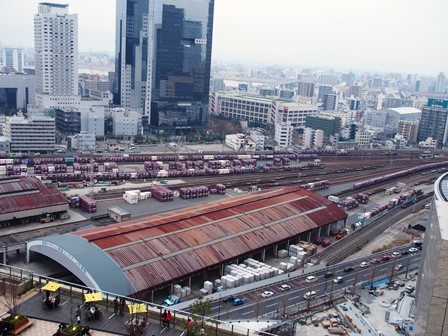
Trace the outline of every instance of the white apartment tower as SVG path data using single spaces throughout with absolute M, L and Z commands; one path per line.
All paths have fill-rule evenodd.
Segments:
M 34 17 L 36 80 L 37 103 L 41 106 L 58 106 L 63 107 L 79 105 L 80 98 L 78 95 L 78 21 L 77 14 L 68 14 L 68 4 L 60 4 L 44 2 L 39 4 L 38 13 Z
M 277 147 L 285 149 L 290 147 L 292 143 L 292 139 L 294 128 L 291 124 L 290 122 L 283 122 L 279 123 L 275 123 L 275 136 L 274 138 L 277 144 Z

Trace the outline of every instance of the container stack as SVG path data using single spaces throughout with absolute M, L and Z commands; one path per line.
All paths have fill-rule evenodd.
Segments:
M 115 169 L 118 169 L 118 164 L 115 162 L 105 162 L 103 163 L 104 167 L 104 172 L 111 172 Z
M 361 204 L 367 204 L 369 200 L 369 196 L 365 194 L 361 193 L 358 193 L 355 197 L 356 200 Z
M 70 204 L 69 204 L 71 208 L 79 208 L 80 204 L 80 200 L 79 196 L 71 196 L 70 199 Z
M 179 190 L 179 197 L 183 199 L 188 199 L 206 197 L 209 195 L 209 190 L 207 187 L 203 186 L 199 186 L 195 187 L 191 187 L 181 188 Z
M 91 213 L 95 213 L 97 209 L 96 208 L 96 201 L 93 200 L 89 197 L 85 195 L 80 195 L 79 198 L 79 204 L 81 209 L 86 212 Z
M 123 199 L 129 203 L 130 204 L 137 204 L 140 198 L 141 192 L 140 190 L 131 190 L 129 191 L 125 191 L 124 196 L 123 194 Z
M 137 199 L 141 200 L 145 200 L 150 198 L 151 196 L 151 192 L 140 192 L 139 198 Z
M 169 189 L 163 186 L 152 186 L 154 187 L 150 187 L 151 194 L 153 198 L 161 202 L 172 201 L 173 201 L 174 197 L 174 196 L 173 192 Z
M 159 163 L 156 161 L 145 161 L 144 164 L 144 169 L 148 171 L 156 171 L 163 168 L 163 164 L 161 168 L 160 169 Z
M 347 211 L 351 210 L 358 207 L 359 206 L 359 202 L 353 198 L 351 197 L 347 197 L 346 200 L 343 201 L 341 205 L 344 210 Z
M 276 166 L 281 166 L 282 164 L 282 159 L 277 157 L 273 159 L 273 165 Z

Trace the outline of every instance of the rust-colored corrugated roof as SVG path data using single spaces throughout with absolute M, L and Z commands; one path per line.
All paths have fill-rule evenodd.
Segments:
M 121 268 L 139 291 L 158 286 L 201 270 L 234 259 L 239 256 L 278 242 L 312 229 L 347 218 L 347 214 L 334 204 L 318 194 L 295 187 L 286 187 L 263 191 L 203 204 L 158 215 L 97 228 L 72 233 L 88 240 L 104 250 Z
M 68 202 L 59 190 L 46 188 L 39 179 L 32 177 L 20 177 L 0 179 L 0 214 L 6 214 L 25 210 L 36 209 L 56 205 L 68 204 Z

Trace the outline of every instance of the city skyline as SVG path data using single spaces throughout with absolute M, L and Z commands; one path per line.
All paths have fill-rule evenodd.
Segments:
M 351 70 L 388 71 L 437 75 L 440 71 L 448 72 L 448 66 L 445 59 L 448 54 L 448 46 L 442 43 L 447 26 L 442 16 L 448 8 L 448 3 L 438 0 L 431 0 L 424 3 L 411 3 L 401 0 L 392 2 L 384 0 L 362 2 L 343 0 L 337 3 L 320 0 L 310 3 L 302 3 L 292 0 L 283 0 L 279 2 L 264 0 L 246 0 L 242 2 L 234 0 L 216 0 L 212 59 L 218 60 L 247 63 L 281 64 L 308 67 L 331 67 Z M 67 0 L 71 12 L 79 15 L 79 41 L 80 51 L 106 51 L 113 55 L 115 43 L 115 1 L 99 0 L 94 2 Z M 3 31 L 9 34 L 0 34 L 0 40 L 4 46 L 33 47 L 33 16 L 40 1 L 30 0 L 11 2 L 0 0 L 0 15 Z

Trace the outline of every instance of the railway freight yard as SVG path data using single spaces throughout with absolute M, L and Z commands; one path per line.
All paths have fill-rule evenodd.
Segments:
M 252 154 L 222 154 L 134 157 L 125 156 L 72 158 L 34 158 L 32 162 L 5 162 L 3 171 L 7 173 L 1 184 L 1 194 L 8 197 L 8 204 L 2 204 L 1 240 L 4 263 L 30 271 L 68 286 L 64 281 L 76 282 L 78 290 L 90 288 L 103 291 L 106 310 L 115 294 L 147 304 L 149 321 L 164 305 L 183 318 L 198 295 L 211 300 L 211 308 L 204 318 L 212 318 L 219 330 L 245 333 L 241 321 L 270 320 L 269 326 L 253 324 L 245 327 L 280 334 L 294 328 L 301 334 L 320 335 L 351 332 L 389 335 L 391 330 L 404 330 L 412 325 L 412 290 L 420 258 L 421 227 L 428 210 L 424 208 L 431 200 L 433 182 L 448 166 L 443 159 L 420 159 L 416 156 L 384 154 L 366 156 L 301 154 L 290 152 L 274 152 L 257 156 Z M 93 321 L 90 327 L 123 334 L 109 321 Z M 360 318 L 354 307 L 370 306 L 370 315 Z M 29 310 L 31 304 L 20 308 L 29 316 L 38 314 Z M 403 311 L 399 314 L 391 313 L 389 308 L 399 306 Z M 385 230 L 388 238 L 378 241 Z M 387 310 L 390 323 L 384 322 Z M 20 209 L 27 202 L 33 206 Z

